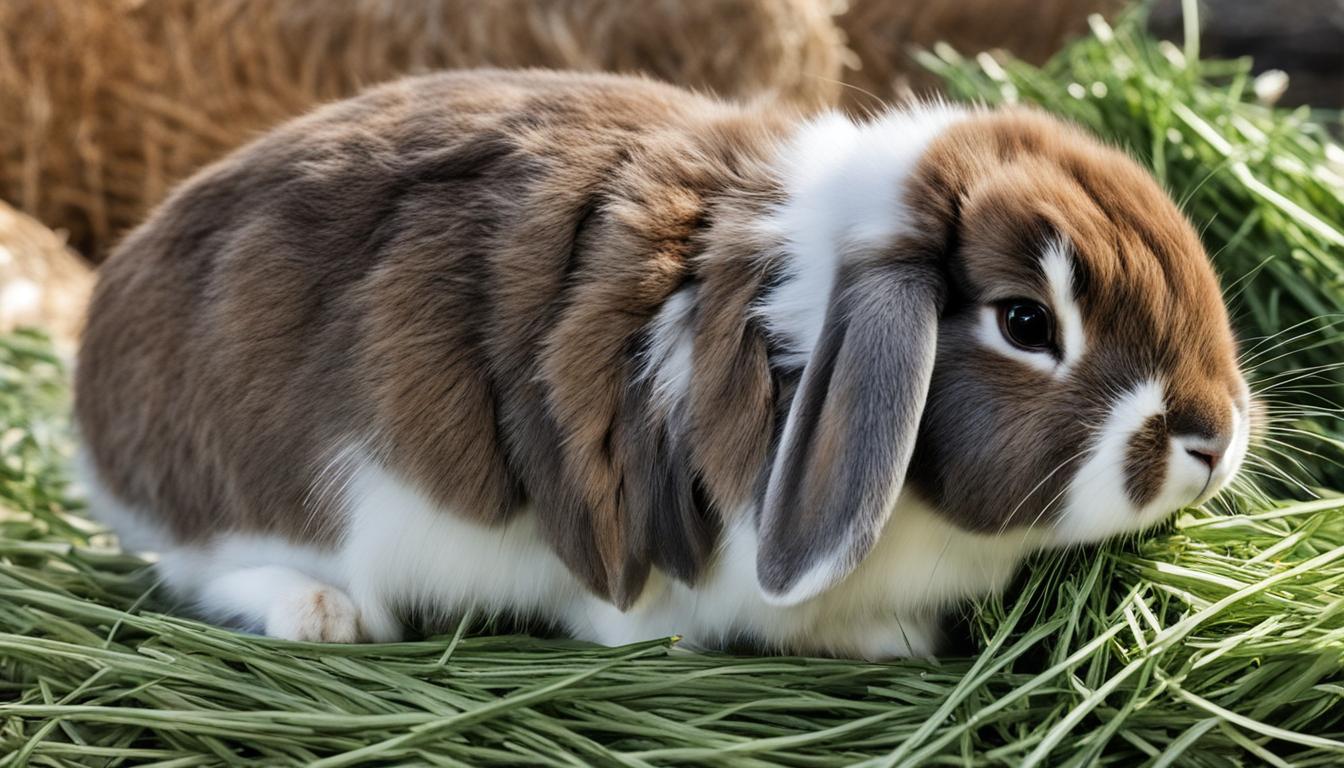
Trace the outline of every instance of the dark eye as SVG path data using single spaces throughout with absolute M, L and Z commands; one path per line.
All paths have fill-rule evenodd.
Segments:
M 1053 344 L 1053 321 L 1048 310 L 1038 302 L 1022 299 L 1016 299 L 1000 303 L 1000 321 L 1002 330 L 1006 338 L 1016 346 L 1030 350 L 1048 350 Z

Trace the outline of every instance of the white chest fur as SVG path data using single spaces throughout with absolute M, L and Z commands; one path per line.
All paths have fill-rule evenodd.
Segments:
M 349 593 L 360 606 L 408 607 L 447 618 L 467 608 L 545 618 L 562 623 L 575 637 L 612 645 L 674 634 L 696 647 L 717 647 L 741 637 L 781 651 L 825 652 L 874 658 L 927 654 L 933 650 L 936 612 L 951 602 L 1002 588 L 1034 543 L 1019 533 L 994 538 L 966 533 L 944 522 L 917 501 L 902 499 L 874 550 L 846 581 L 821 596 L 796 606 L 771 605 L 760 595 L 755 576 L 756 549 L 754 528 L 747 513 L 728 528 L 711 568 L 694 588 L 654 573 L 642 598 L 626 613 L 589 595 L 541 541 L 531 516 L 525 514 L 506 527 L 488 529 L 440 509 L 396 477 L 372 463 L 357 468 L 349 500 L 349 528 L 339 557 Z
M 347 526 L 339 549 L 326 550 L 252 534 L 225 534 L 204 546 L 175 546 L 167 533 L 138 522 L 148 518 L 115 502 L 87 466 L 84 475 L 94 513 L 124 534 L 154 534 L 128 539 L 129 546 L 160 552 L 159 570 L 170 587 L 196 603 L 208 618 L 233 621 L 298 639 L 336 639 L 345 635 L 309 629 L 286 631 L 294 607 L 320 587 L 344 590 L 357 612 L 345 632 L 385 642 L 400 637 L 396 613 L 407 608 L 450 622 L 467 610 L 541 618 L 560 623 L 576 638 L 612 645 L 679 634 L 692 647 L 715 648 L 741 638 L 784 653 L 824 653 L 874 659 L 930 654 L 936 640 L 936 612 L 956 601 L 1003 588 L 1024 556 L 1040 543 L 1019 532 L 996 537 L 972 535 L 947 524 L 919 502 L 903 496 L 875 547 L 849 577 L 820 596 L 794 606 L 770 605 L 755 581 L 756 543 L 752 511 L 743 509 L 726 531 L 711 567 L 694 588 L 653 573 L 641 599 L 625 613 L 590 595 L 542 541 L 532 516 L 524 513 L 506 527 L 484 527 L 443 509 L 375 462 L 353 461 L 346 491 Z

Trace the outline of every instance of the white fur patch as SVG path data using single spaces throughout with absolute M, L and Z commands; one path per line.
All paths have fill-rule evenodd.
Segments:
M 1150 417 L 1164 413 L 1165 397 L 1162 383 L 1149 379 L 1114 400 L 1108 417 L 1097 432 L 1091 454 L 1079 469 L 1065 492 L 1063 509 L 1055 526 L 1056 543 L 1067 544 L 1096 542 L 1117 534 L 1135 530 L 1157 521 L 1144 519 L 1129 498 L 1126 488 L 1125 463 L 1131 439 Z M 1195 498 L 1191 494 L 1185 501 Z
M 171 591 L 192 603 L 203 616 L 216 622 L 231 623 L 278 638 L 310 642 L 355 642 L 361 640 L 392 641 L 400 638 L 400 627 L 389 623 L 374 605 L 365 618 L 346 591 L 347 576 L 335 552 L 312 546 L 297 544 L 275 536 L 227 533 L 202 546 L 170 546 L 160 551 L 157 571 Z
M 650 338 L 640 375 L 653 381 L 653 397 L 655 407 L 665 414 L 675 411 L 689 391 L 693 367 L 694 329 L 693 325 L 696 305 L 696 290 L 689 286 L 680 289 L 668 297 L 650 325 Z
M 1233 428 L 1228 450 L 1214 471 L 1205 491 L 1194 504 L 1199 504 L 1206 501 L 1227 485 L 1239 470 L 1249 450 L 1250 426 L 1251 428 L 1249 412 L 1238 408 L 1234 403 L 1232 407 L 1233 415 Z
M 371 461 L 358 467 L 347 501 L 349 519 L 340 564 L 350 580 L 350 591 L 358 605 L 417 608 L 446 621 L 471 606 L 490 613 L 507 611 L 525 616 L 550 616 L 572 603 L 584 590 L 541 538 L 534 515 L 523 512 L 507 525 L 490 527 L 474 523 L 439 507 L 412 486 Z
M 742 637 L 779 651 L 825 653 L 874 659 L 931 654 L 937 637 L 936 611 L 954 601 L 1002 589 L 1023 557 L 1040 544 L 1029 534 L 988 537 L 960 531 L 919 502 L 902 497 L 872 552 L 848 577 L 823 594 L 794 606 L 773 606 L 763 598 L 756 582 L 756 536 L 749 509 L 732 521 L 701 583 L 692 588 L 654 572 L 641 599 L 625 613 L 587 593 L 542 540 L 534 517 L 525 511 L 505 527 L 482 527 L 440 508 L 406 482 L 372 462 L 363 459 L 342 482 L 348 514 L 343 541 L 336 551 L 294 544 L 272 536 L 224 534 L 207 546 L 168 546 L 162 553 L 159 572 L 172 589 L 198 604 L 206 615 L 292 639 L 338 641 L 353 639 L 394 640 L 400 636 L 397 609 L 416 608 L 449 620 L 469 608 L 556 620 L 575 637 L 612 645 L 680 634 L 691 647 L 713 648 Z
M 1064 375 L 1085 355 L 1087 347 L 1081 312 L 1074 290 L 1074 278 L 1069 246 L 1060 240 L 1050 244 L 1042 258 L 1041 263 L 1049 287 L 1051 303 L 1056 324 L 1062 356 L 1059 375 Z
M 264 566 L 226 572 L 202 584 L 196 600 L 206 615 L 217 620 L 233 620 L 260 629 L 270 636 L 293 641 L 352 643 L 362 639 L 359 612 L 348 596 L 341 590 L 308 577 L 305 573 L 283 566 Z
M 903 198 L 910 175 L 931 141 L 967 114 L 964 110 L 946 105 L 928 105 L 888 113 L 869 122 L 857 123 L 842 114 L 827 111 L 802 126 L 778 157 L 787 196 L 764 227 L 784 240 L 786 264 L 782 281 L 755 308 L 771 335 L 785 346 L 784 363 L 799 366 L 805 364 L 820 335 L 834 282 L 845 255 L 876 252 L 910 227 Z
M 1206 449 L 1204 442 L 1177 434 L 1168 441 L 1164 477 L 1157 496 L 1141 508 L 1136 508 L 1126 491 L 1125 462 L 1131 439 L 1149 418 L 1164 413 L 1164 390 L 1159 382 L 1150 379 L 1117 399 L 1107 420 L 1098 433 L 1092 454 L 1080 469 L 1066 492 L 1063 510 L 1055 527 L 1055 539 L 1058 544 L 1092 543 L 1120 534 L 1142 530 L 1159 522 L 1175 510 L 1203 503 L 1224 487 L 1237 472 L 1248 450 L 1250 424 L 1248 415 L 1233 405 L 1231 431 L 1226 452 L 1211 472 L 1203 461 L 1189 454 L 1187 448 Z

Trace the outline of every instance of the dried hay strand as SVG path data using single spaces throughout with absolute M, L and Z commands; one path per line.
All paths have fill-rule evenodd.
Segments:
M 538 67 L 635 72 L 730 96 L 775 98 L 806 107 L 836 100 L 845 50 L 826 3 L 815 0 L 640 0 L 555 0 L 543 4 L 524 0 L 415 0 L 397 3 L 378 0 L 8 0 L 0 4 L 0 196 L 54 227 L 68 231 L 72 244 L 96 260 L 179 180 L 263 130 L 322 102 L 347 96 L 367 85 L 418 71 L 475 66 Z
M 76 344 L 86 305 L 93 283 L 92 271 L 84 260 L 68 248 L 62 238 L 37 221 L 0 202 L 0 335 L 21 327 L 37 327 L 45 329 L 53 338 L 61 352 L 72 352 Z

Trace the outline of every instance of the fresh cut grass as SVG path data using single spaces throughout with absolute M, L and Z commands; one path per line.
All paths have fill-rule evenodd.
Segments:
M 1256 106 L 1244 65 L 1196 61 L 1195 51 L 1156 44 L 1129 25 L 1101 26 L 1044 69 L 938 52 L 927 59 L 963 97 L 1032 102 L 1080 120 L 1148 161 L 1200 225 L 1224 277 L 1263 397 L 1270 400 L 1269 430 L 1245 483 L 1206 510 L 1188 510 L 1159 531 L 1104 547 L 1039 556 L 1004 597 L 973 606 L 954 628 L 976 652 L 958 657 L 887 664 L 693 654 L 667 639 L 612 650 L 572 642 L 479 634 L 466 623 L 452 636 L 391 645 L 317 646 L 246 636 L 173 615 L 146 562 L 119 552 L 82 517 L 62 465 L 70 452 L 66 374 L 39 334 L 0 336 L 0 768 L 23 765 L 769 765 L 1332 766 L 1344 764 L 1344 497 L 1323 487 L 1341 483 L 1338 465 L 1341 335 L 1344 194 L 1339 153 L 1308 115 Z

